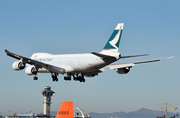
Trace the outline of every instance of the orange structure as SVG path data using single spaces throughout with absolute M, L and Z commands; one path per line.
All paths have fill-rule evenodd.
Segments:
M 73 102 L 69 101 L 63 101 L 60 107 L 58 112 L 57 113 L 56 117 L 54 118 L 74 118 L 73 107 Z

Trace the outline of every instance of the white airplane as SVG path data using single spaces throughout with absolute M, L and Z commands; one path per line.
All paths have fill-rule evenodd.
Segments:
M 130 68 L 136 64 L 152 62 L 159 61 L 165 59 L 174 58 L 172 57 L 149 60 L 134 62 L 127 63 L 111 64 L 114 62 L 120 59 L 133 57 L 144 56 L 149 55 L 147 54 L 139 55 L 127 56 L 123 56 L 118 52 L 119 46 L 120 41 L 123 29 L 124 23 L 118 23 L 114 31 L 106 44 L 102 51 L 98 53 L 96 52 L 92 52 L 88 54 L 61 54 L 55 55 L 47 53 L 35 53 L 29 58 L 24 57 L 10 52 L 6 49 L 5 51 L 9 57 L 10 56 L 16 59 L 18 59 L 18 61 L 14 62 L 12 66 L 14 70 L 20 70 L 24 69 L 26 64 L 30 64 L 28 65 L 25 71 L 27 75 L 35 75 L 33 80 L 38 80 L 38 77 L 36 77 L 37 73 L 51 73 L 53 82 L 54 81 L 58 81 L 58 77 L 57 79 L 58 74 L 65 74 L 68 76 L 64 76 L 64 80 L 71 80 L 71 76 L 76 81 L 85 82 L 84 76 L 89 77 L 93 77 L 104 71 L 104 67 L 108 67 L 110 69 L 114 69 L 119 74 L 127 74 L 130 70 Z

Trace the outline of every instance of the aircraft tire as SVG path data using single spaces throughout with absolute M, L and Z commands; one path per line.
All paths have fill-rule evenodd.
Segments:
M 52 81 L 56 81 L 55 77 L 56 76 L 52 75 Z
M 38 80 L 38 77 L 34 77 L 33 80 Z
M 54 78 L 54 75 L 52 75 L 52 78 Z
M 77 77 L 72 78 L 76 81 L 78 80 Z

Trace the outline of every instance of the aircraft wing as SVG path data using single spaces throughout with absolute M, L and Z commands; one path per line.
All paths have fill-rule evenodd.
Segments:
M 48 64 L 38 61 L 28 58 L 18 55 L 8 51 L 9 50 L 5 50 L 5 51 L 7 54 L 9 56 L 19 60 L 22 60 L 23 63 L 27 63 L 31 65 L 33 65 L 39 68 L 44 68 L 51 72 L 63 74 L 65 73 L 65 69 L 52 65 Z
M 112 64 L 105 67 L 108 67 L 109 69 L 113 69 L 126 68 L 126 67 L 131 68 L 133 66 L 135 66 L 135 64 L 139 64 L 144 63 L 154 62 L 167 59 L 173 58 L 176 56 L 172 56 L 172 57 L 163 58 L 157 59 L 148 60 L 133 62 L 126 63 Z

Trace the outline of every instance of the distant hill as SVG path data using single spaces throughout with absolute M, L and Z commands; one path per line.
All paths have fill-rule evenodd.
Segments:
M 143 108 L 140 109 L 136 111 L 128 112 L 130 113 L 121 112 L 105 113 L 96 113 L 92 112 L 88 113 L 90 114 L 92 118 L 109 118 L 113 117 L 118 118 L 153 118 L 160 117 L 164 116 L 165 112 L 166 111 L 154 111 L 149 109 Z M 180 113 L 175 113 L 169 112 L 167 114 L 168 118 L 174 115 L 177 115 L 178 114 L 178 117 L 180 117 Z

